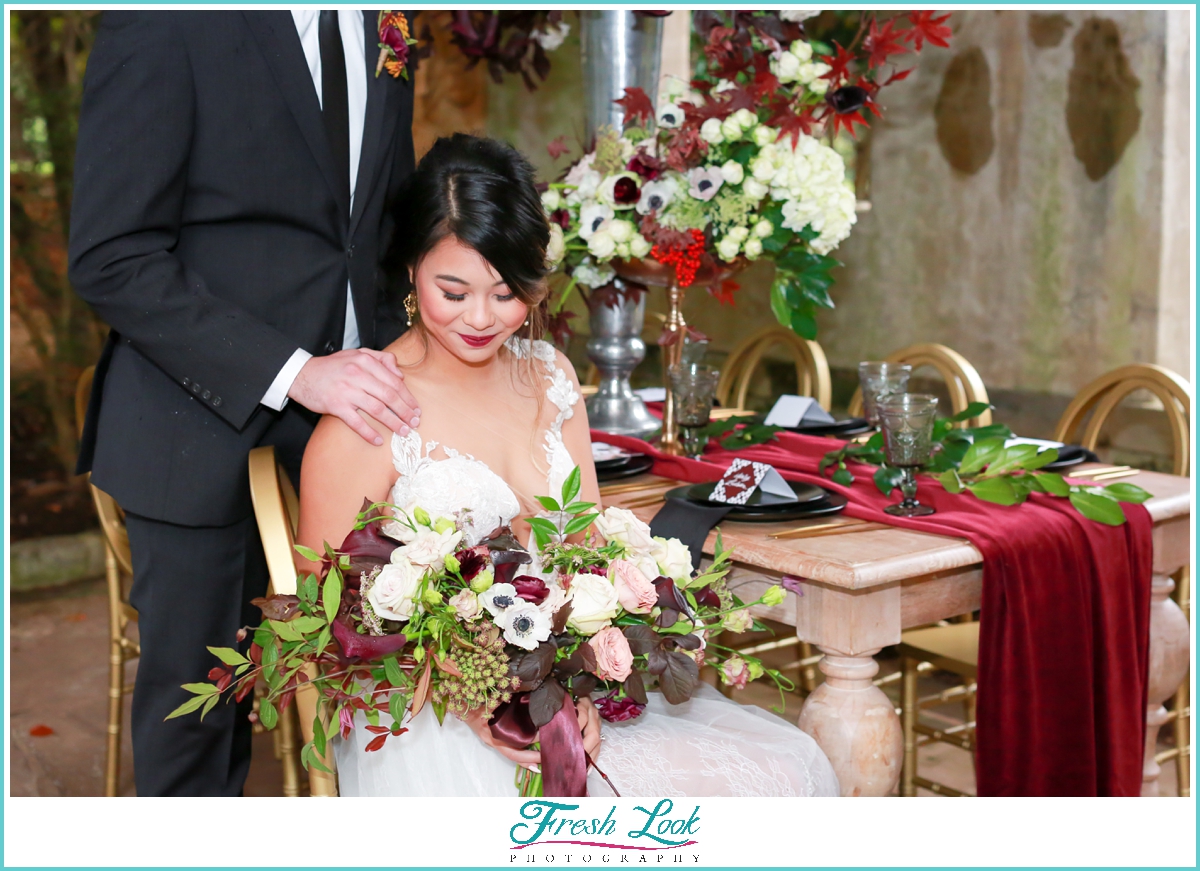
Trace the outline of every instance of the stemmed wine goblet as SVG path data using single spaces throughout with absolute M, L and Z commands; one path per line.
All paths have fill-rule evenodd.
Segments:
M 867 421 L 875 426 L 879 426 L 879 416 L 877 408 L 879 401 L 886 396 L 905 393 L 912 370 L 912 366 L 908 364 L 869 361 L 859 363 L 859 375 L 863 405 L 863 414 Z
M 915 498 L 917 489 L 916 469 L 929 462 L 932 448 L 932 434 L 938 402 L 937 398 L 929 395 L 904 393 L 888 396 L 879 401 L 877 406 L 882 427 L 888 464 L 901 469 L 903 477 L 899 485 L 903 498 L 899 504 L 886 507 L 885 512 L 897 516 L 923 516 L 935 513 L 935 508 L 919 503 Z

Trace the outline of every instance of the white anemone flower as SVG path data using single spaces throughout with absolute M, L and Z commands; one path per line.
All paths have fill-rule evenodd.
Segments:
M 552 626 L 551 616 L 545 613 L 532 603 L 522 600 L 505 610 L 500 624 L 506 641 L 525 650 L 535 650 L 539 644 L 549 638 Z
M 579 237 L 585 240 L 589 240 L 595 232 L 605 227 L 614 215 L 614 210 L 604 203 L 592 202 L 583 206 L 580 210 L 580 224 Z

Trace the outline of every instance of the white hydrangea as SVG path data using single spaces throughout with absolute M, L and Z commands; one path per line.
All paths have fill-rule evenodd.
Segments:
M 807 42 L 803 40 L 794 40 L 789 47 L 789 52 L 795 56 L 803 63 L 811 60 L 813 53 L 812 46 Z
M 580 159 L 568 172 L 564 180 L 565 184 L 574 186 L 574 189 L 569 191 L 565 198 L 566 202 L 571 205 L 576 205 L 594 199 L 598 189 L 603 179 L 602 175 L 591 167 L 595 157 L 594 151 Z
M 535 31 L 530 35 L 545 51 L 554 51 L 562 45 L 570 30 L 570 24 L 560 20 L 557 24 L 547 24 L 545 30 Z
M 778 51 L 772 54 L 769 65 L 771 73 L 782 83 L 789 83 L 797 81 L 801 64 L 801 60 L 789 51 Z
M 827 254 L 848 236 L 856 219 L 856 203 L 854 193 L 846 184 L 844 160 L 836 151 L 812 137 L 800 134 L 793 149 L 791 137 L 764 147 L 751 163 L 751 170 L 755 179 L 769 186 L 772 199 L 783 202 L 784 227 L 799 233 L 808 225 L 819 234 L 810 245 L 816 253 Z
M 574 278 L 581 284 L 589 288 L 597 288 L 608 284 L 615 276 L 615 272 L 607 265 L 594 263 L 590 258 L 585 258 L 573 271 Z

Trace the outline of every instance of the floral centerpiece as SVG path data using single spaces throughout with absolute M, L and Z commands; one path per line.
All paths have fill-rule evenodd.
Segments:
M 702 280 L 722 303 L 732 302 L 735 286 L 727 274 L 762 257 L 775 261 L 771 306 L 778 320 L 806 338 L 816 337 L 816 309 L 832 307 L 830 270 L 838 263 L 830 255 L 849 234 L 856 220 L 856 201 L 842 156 L 830 145 L 841 129 L 853 135 L 855 124 L 865 124 L 863 109 L 880 114 L 875 98 L 881 87 L 906 77 L 910 70 L 887 72 L 894 55 L 920 50 L 926 42 L 946 45 L 945 18 L 919 12 L 893 17 L 881 26 L 871 13 L 848 49 L 804 38 L 801 12 L 697 13 L 696 24 L 705 40 L 703 70 L 690 82 L 667 78 L 655 106 L 642 89 L 626 89 L 624 130 L 601 130 L 593 146 L 544 192 L 543 203 L 552 223 L 553 252 L 570 278 L 557 303 L 558 310 L 574 287 L 601 289 L 631 260 L 647 259 L 672 268 L 679 288 Z
M 270 729 L 304 684 L 314 686 L 327 712 L 313 721 L 313 738 L 301 751 L 302 764 L 328 770 L 322 761 L 333 734 L 349 735 L 359 714 L 373 737 L 365 748 L 370 753 L 407 731 L 409 721 L 429 705 L 441 723 L 446 714 L 486 717 L 496 742 L 520 749 L 540 743 L 542 772 L 517 771 L 521 794 L 584 795 L 587 764 L 572 700 L 595 693 L 600 716 L 614 722 L 639 717 L 647 702 L 647 689 L 657 687 L 669 703 L 680 704 L 693 696 L 703 663 L 716 667 L 723 681 L 738 688 L 765 673 L 782 688 L 790 684 L 779 672 L 714 643 L 715 633 L 764 628 L 749 614 L 752 604 L 779 605 L 784 590 L 773 586 L 754 602 L 742 603 L 727 585 L 730 554 L 718 543 L 716 560 L 703 572 L 693 573 L 688 549 L 677 540 L 657 537 L 630 511 L 611 507 L 600 515 L 578 498 L 580 475 L 576 467 L 558 498 L 539 497 L 547 514 L 527 519 L 537 540 L 540 569 L 507 528 L 497 529 L 476 547 L 463 546 L 463 517 L 432 517 L 419 506 L 367 505 L 340 550 L 296 550 L 323 568 L 300 578 L 296 595 L 275 595 L 255 601 L 265 614 L 245 655 L 232 648 L 209 648 L 220 661 L 203 682 L 183 686 L 194 695 L 169 716 L 210 711 L 224 694 L 240 701 L 260 679 L 267 685 L 257 716 Z

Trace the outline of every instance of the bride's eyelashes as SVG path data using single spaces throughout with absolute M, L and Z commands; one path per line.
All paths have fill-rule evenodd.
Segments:
M 444 298 L 448 301 L 460 302 L 466 299 L 466 294 L 453 294 L 447 291 L 443 290 Z

